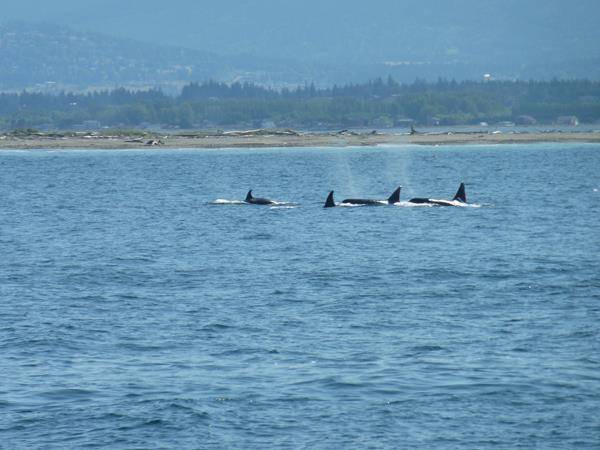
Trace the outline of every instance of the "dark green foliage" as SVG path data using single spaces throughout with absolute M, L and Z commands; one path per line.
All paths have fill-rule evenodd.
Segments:
M 185 128 L 208 128 L 232 126 L 260 127 L 264 121 L 272 122 L 279 127 L 388 127 L 406 123 L 408 118 L 422 125 L 434 120 L 444 124 L 464 124 L 512 120 L 521 115 L 530 115 L 542 123 L 552 123 L 558 116 L 575 115 L 583 122 L 594 122 L 600 119 L 600 82 L 586 80 L 511 82 L 460 82 L 441 80 L 434 84 L 418 80 L 410 85 L 402 85 L 391 79 L 386 80 L 378 79 L 365 83 L 319 89 L 309 85 L 293 89 L 276 90 L 247 83 L 224 84 L 211 81 L 202 84 L 194 83 L 185 86 L 178 97 L 170 97 L 159 90 L 133 91 L 122 89 L 84 94 L 63 93 L 54 95 L 24 92 L 17 94 L 0 94 L 0 126 L 9 129 L 49 126 L 65 130 L 85 121 L 94 120 L 111 127 L 135 127 L 144 123 Z

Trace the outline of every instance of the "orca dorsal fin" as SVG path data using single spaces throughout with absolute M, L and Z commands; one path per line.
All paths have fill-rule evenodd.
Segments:
M 467 201 L 464 182 L 463 184 L 462 182 L 459 187 L 457 192 L 454 197 L 453 200 L 457 200 L 464 203 L 467 203 Z
M 246 197 L 245 201 L 248 202 L 252 200 L 253 198 L 252 194 L 252 190 L 249 190 Z
M 326 208 L 335 207 L 334 196 L 333 198 L 334 191 L 330 191 L 330 193 L 329 193 L 324 206 Z
M 394 191 L 388 199 L 388 204 L 394 204 L 400 202 L 400 198 L 401 186 Z

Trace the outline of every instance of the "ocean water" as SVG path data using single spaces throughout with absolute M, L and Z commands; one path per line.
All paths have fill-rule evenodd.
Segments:
M 0 151 L 0 449 L 114 449 L 420 448 L 600 448 L 600 145 L 537 144 L 504 146 L 102 151 Z M 468 199 L 478 207 L 459 208 L 391 206 L 322 209 L 328 191 L 334 189 L 338 200 L 348 197 L 386 198 L 400 184 L 404 200 L 416 195 L 451 199 L 460 181 L 466 182 Z M 239 204 L 251 187 L 255 194 L 287 203 L 276 207 Z

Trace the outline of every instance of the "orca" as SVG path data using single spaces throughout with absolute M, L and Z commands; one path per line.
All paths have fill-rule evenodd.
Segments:
M 455 195 L 452 200 L 442 200 L 426 198 L 413 198 L 409 200 L 409 203 L 420 204 L 428 204 L 442 206 L 460 206 L 468 203 L 467 201 L 464 183 L 461 183 Z
M 276 203 L 276 202 L 270 199 L 253 197 L 252 194 L 252 190 L 249 190 L 245 199 L 245 202 L 250 204 L 265 205 L 271 205 Z
M 353 198 L 345 199 L 341 202 L 342 204 L 361 205 L 369 205 L 374 206 L 387 204 L 391 205 L 400 201 L 400 195 L 401 187 L 398 187 L 391 195 L 387 200 L 383 200 L 363 199 Z M 324 207 L 327 208 L 334 207 L 336 206 L 333 195 L 335 191 L 330 191 L 325 203 Z

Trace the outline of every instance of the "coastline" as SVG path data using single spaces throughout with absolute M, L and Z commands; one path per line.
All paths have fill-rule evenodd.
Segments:
M 20 136 L 8 135 L 0 135 L 0 149 L 127 149 L 160 148 L 197 149 L 226 148 L 315 147 L 346 147 L 388 145 L 471 145 L 556 142 L 561 143 L 600 143 L 600 132 L 557 132 L 505 133 L 453 132 L 434 134 L 389 134 L 385 133 L 367 134 L 346 132 L 340 133 L 316 133 L 274 132 L 260 130 L 209 135 L 167 135 L 149 134 L 140 139 L 139 136 L 90 134 L 65 136 L 48 134 L 40 134 Z

